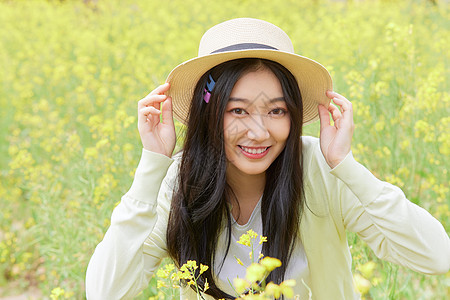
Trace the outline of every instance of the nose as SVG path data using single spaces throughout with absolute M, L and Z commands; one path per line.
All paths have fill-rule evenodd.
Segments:
M 247 135 L 248 138 L 255 141 L 263 141 L 269 138 L 271 136 L 270 135 L 265 123 L 264 117 L 259 115 L 260 116 L 253 116 L 250 121 L 247 125 L 248 126 Z

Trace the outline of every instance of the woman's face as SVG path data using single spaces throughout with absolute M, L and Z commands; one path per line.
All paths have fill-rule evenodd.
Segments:
M 290 130 L 290 118 L 284 98 L 280 82 L 271 71 L 263 69 L 245 74 L 238 80 L 233 89 L 226 107 L 224 118 L 224 129 L 225 151 L 228 162 L 227 171 L 228 175 L 238 172 L 249 175 L 257 175 L 265 172 L 282 151 L 285 146 Z

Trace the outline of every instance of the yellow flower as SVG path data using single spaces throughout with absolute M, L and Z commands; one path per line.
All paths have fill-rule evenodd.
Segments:
M 266 273 L 266 268 L 263 266 L 257 263 L 253 263 L 247 268 L 246 273 L 246 279 L 251 282 L 255 282 L 263 280 Z
M 204 292 L 208 290 L 209 288 L 209 284 L 207 280 L 207 277 L 205 280 L 204 289 L 203 290 Z
M 196 270 L 198 268 L 197 263 L 195 260 L 189 260 L 182 266 L 185 266 L 190 269 Z
M 371 283 L 365 278 L 359 274 L 354 274 L 353 277 L 354 285 L 355 283 L 355 288 L 363 295 L 367 294 L 369 291 L 371 287 Z
M 288 298 L 293 298 L 294 294 L 293 288 L 296 284 L 295 280 L 291 279 L 292 280 L 287 280 L 281 283 L 280 285 L 280 289 L 283 295 L 287 297 Z
M 382 120 L 378 121 L 375 125 L 375 130 L 378 132 L 383 132 L 383 131 L 385 128 L 385 124 L 384 120 Z
M 50 299 L 55 300 L 59 299 L 60 296 L 64 297 L 65 295 L 65 290 L 59 287 L 55 288 L 51 291 Z
M 205 265 L 201 264 L 200 265 L 200 274 L 204 273 L 207 269 L 208 270 L 209 267 Z
M 161 268 L 157 270 L 156 276 L 160 278 L 167 278 L 169 277 L 169 273 L 165 270 Z
M 370 278 L 373 276 L 373 272 L 376 266 L 376 263 L 372 261 L 370 261 L 362 265 L 358 266 L 358 268 L 357 268 L 365 278 Z
M 276 268 L 281 266 L 281 261 L 278 259 L 270 257 L 264 257 L 260 262 L 261 265 L 265 267 L 268 272 L 270 272 L 274 270 Z
M 159 289 L 163 287 L 167 287 L 167 285 L 165 284 L 166 283 L 160 280 L 157 280 L 157 288 Z
M 191 273 L 190 275 L 189 271 L 181 271 L 177 272 L 177 278 L 187 280 L 192 278 Z
M 99 154 L 96 148 L 94 147 L 89 147 L 85 149 L 84 159 L 89 160 L 90 158 L 94 159 L 94 160 L 98 158 Z
M 236 278 L 233 280 L 233 284 L 235 289 L 237 293 L 241 294 L 245 292 L 246 290 L 250 285 L 251 284 L 247 281 L 241 278 Z
M 254 241 L 258 235 L 257 234 L 257 233 L 252 230 L 248 230 L 246 234 L 241 235 L 239 241 L 236 242 L 239 244 L 241 244 L 248 247 L 251 247 L 253 243 L 253 239 Z
M 265 242 L 267 242 L 267 237 L 260 235 L 260 239 L 259 243 L 260 245 L 264 243 Z
M 266 286 L 265 291 L 268 295 L 272 296 L 275 298 L 279 298 L 281 295 L 281 290 L 280 286 L 277 285 L 272 282 L 269 282 Z

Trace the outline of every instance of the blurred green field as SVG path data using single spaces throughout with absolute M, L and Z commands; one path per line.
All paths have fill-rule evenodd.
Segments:
M 111 211 L 130 186 L 140 156 L 141 146 L 136 123 L 136 102 L 162 82 L 174 66 L 196 55 L 198 42 L 204 31 L 216 23 L 232 18 L 245 16 L 265 19 L 283 28 L 293 40 L 296 52 L 321 62 L 332 74 L 335 89 L 354 103 L 356 129 L 353 144 L 354 156 L 379 177 L 401 187 L 410 200 L 430 211 L 450 233 L 449 161 L 450 151 L 449 65 L 450 23 L 449 4 L 434 5 L 426 1 L 350 1 L 346 2 L 310 1 L 263 1 L 249 0 L 217 2 L 201 0 L 141 1 L 101 1 L 85 4 L 81 1 L 0 1 L 0 10 L 0 196 L 0 296 L 16 295 L 37 286 L 39 299 L 83 299 L 85 270 L 91 254 L 108 227 Z M 356 280 L 366 279 L 370 284 L 364 299 L 448 299 L 450 292 L 450 273 L 439 276 L 425 276 L 379 260 L 353 234 L 349 235 Z M 154 282 L 138 299 L 147 299 L 157 291 Z M 305 134 L 318 136 L 318 123 L 305 128 Z

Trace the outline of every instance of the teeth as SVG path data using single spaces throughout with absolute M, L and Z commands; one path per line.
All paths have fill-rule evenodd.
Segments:
M 253 148 L 241 147 L 244 151 L 252 154 L 260 154 L 264 152 L 268 149 L 268 147 L 264 148 L 255 149 Z

